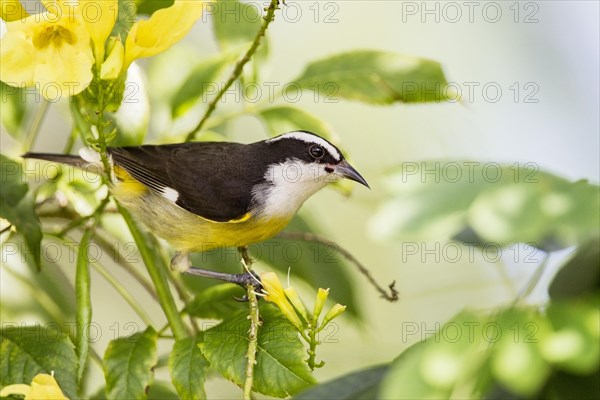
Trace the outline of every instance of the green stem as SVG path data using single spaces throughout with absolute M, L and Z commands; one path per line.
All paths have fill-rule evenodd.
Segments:
M 185 141 L 188 142 L 194 140 L 197 133 L 201 130 L 216 108 L 217 104 L 230 87 L 240 76 L 246 63 L 250 60 L 257 50 L 264 36 L 269 25 L 274 19 L 275 10 L 278 9 L 279 0 L 271 0 L 267 10 L 266 14 L 263 18 L 263 22 L 252 43 L 244 55 L 236 64 L 229 78 L 215 97 L 209 104 L 206 111 L 198 124 L 187 136 Z
M 117 279 L 110 273 L 108 269 L 98 262 L 94 262 L 92 265 L 95 271 L 102 275 L 105 280 L 114 288 L 136 313 L 145 324 L 149 326 L 153 325 L 152 319 L 149 315 L 137 301 L 129 292 L 127 288 Z
M 43 120 L 48 110 L 50 103 L 43 98 L 35 114 L 31 125 L 27 133 L 26 138 L 24 142 L 24 151 L 30 151 L 36 139 L 40 129 Z
M 316 348 L 318 344 L 318 341 L 316 337 L 317 331 L 317 320 L 313 319 L 310 323 L 309 332 L 309 348 L 307 351 L 309 358 L 307 362 L 309 367 L 314 371 L 315 368 L 319 368 L 323 366 L 323 362 L 316 364 L 315 360 L 316 358 Z
M 3 269 L 5 271 L 25 287 L 29 293 L 22 293 L 20 294 L 26 298 L 31 298 L 35 299 L 41 308 L 47 313 L 51 320 L 56 321 L 66 321 L 68 318 L 60 307 L 51 296 L 50 296 L 33 283 L 29 279 L 14 271 L 4 263 L 2 263 Z
M 191 298 L 186 291 L 185 287 L 180 275 L 175 274 L 171 269 L 167 269 L 169 280 L 175 289 L 181 301 L 187 304 L 191 299 Z M 193 330 L 194 334 L 197 334 L 200 330 L 200 329 L 193 316 L 189 315 L 188 314 L 189 322 Z
M 76 312 L 76 331 L 75 342 L 79 361 L 77 377 L 80 389 L 82 385 L 82 380 L 86 365 L 90 347 L 86 330 L 89 328 L 92 318 L 91 287 L 90 270 L 88 250 L 93 234 L 93 228 L 87 228 L 80 241 L 77 258 L 75 282 Z
M 144 275 L 129 262 L 119 255 L 119 249 L 102 236 L 100 230 L 94 237 L 94 242 L 100 246 L 105 253 L 111 254 L 113 262 L 122 268 L 134 278 L 147 292 L 154 300 L 158 301 L 158 297 L 152 285 Z
M 253 375 L 256 362 L 256 356 L 258 336 L 258 331 L 260 323 L 258 304 L 258 300 L 252 285 L 248 285 L 247 288 L 247 293 L 249 305 L 249 311 L 250 327 L 248 335 L 248 339 L 249 341 L 247 351 L 246 375 L 244 385 L 244 400 L 250 400 L 252 391 L 253 381 L 254 375 Z
M 129 292 L 127 288 L 108 271 L 108 269 L 98 262 L 94 262 L 91 264 L 94 269 L 97 272 L 111 285 L 132 308 L 144 323 L 148 325 L 152 325 L 152 320 L 137 301 Z M 44 235 L 54 237 L 64 243 L 72 243 L 75 241 L 70 237 L 62 237 L 50 232 L 45 232 Z
M 138 249 L 154 285 L 162 308 L 168 321 L 174 336 L 178 340 L 188 338 L 188 331 L 179 312 L 178 311 L 173 297 L 168 285 L 168 280 L 166 272 L 166 266 L 157 264 L 159 257 L 155 257 L 147 244 L 147 239 L 138 227 L 129 212 L 117 202 L 118 209 L 127 224 L 138 247 Z
M 105 100 L 105 92 L 111 93 L 111 88 L 110 86 L 106 92 L 104 85 L 99 85 L 98 106 L 99 109 L 97 114 L 97 118 L 95 125 L 98 131 L 98 137 L 97 142 L 103 166 L 103 170 L 105 174 L 106 182 L 110 182 L 111 176 L 111 170 L 110 165 L 107 154 L 107 143 L 104 128 L 109 124 L 104 121 L 104 111 L 106 107 Z

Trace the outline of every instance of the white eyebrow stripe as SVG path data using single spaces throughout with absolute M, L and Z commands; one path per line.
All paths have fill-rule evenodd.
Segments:
M 319 145 L 326 149 L 337 161 L 341 161 L 341 155 L 339 151 L 332 145 L 324 139 L 318 136 L 308 133 L 301 131 L 295 131 L 286 133 L 271 139 L 270 139 L 265 142 L 274 142 L 282 139 L 289 138 L 300 140 L 307 143 L 314 143 Z

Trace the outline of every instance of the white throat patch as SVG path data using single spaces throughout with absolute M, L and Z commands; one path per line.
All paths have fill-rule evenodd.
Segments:
M 333 156 L 336 161 L 341 161 L 341 155 L 339 151 L 332 145 L 327 141 L 316 135 L 301 131 L 293 131 L 273 138 L 266 141 L 267 143 L 276 141 L 287 138 L 291 138 L 295 139 L 300 140 L 307 143 L 313 143 L 317 144 L 321 146 L 325 149 Z
M 307 163 L 297 159 L 290 159 L 282 163 L 272 165 L 264 176 L 267 182 L 256 186 L 252 194 L 262 213 L 269 216 L 289 217 L 293 216 L 307 199 L 319 190 L 327 185 L 340 179 L 338 175 L 326 172 L 324 164 Z

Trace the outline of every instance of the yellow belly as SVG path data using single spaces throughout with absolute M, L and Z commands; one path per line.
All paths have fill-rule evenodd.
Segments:
M 216 222 L 208 220 L 185 210 L 159 195 L 149 190 L 137 181 L 126 180 L 116 184 L 111 190 L 116 199 L 125 207 L 135 215 L 137 220 L 145 224 L 150 231 L 169 242 L 176 250 L 185 252 L 210 250 L 221 247 L 240 247 L 263 241 L 274 236 L 288 224 L 293 215 L 264 218 L 250 215 L 248 218 L 233 222 Z

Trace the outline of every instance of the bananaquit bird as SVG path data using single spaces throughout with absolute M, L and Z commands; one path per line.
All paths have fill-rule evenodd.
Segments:
M 347 178 L 368 186 L 367 182 L 344 158 L 338 148 L 315 134 L 304 131 L 294 131 L 270 139 L 249 144 L 226 142 L 199 142 L 176 144 L 107 148 L 112 170 L 111 191 L 115 198 L 154 233 L 169 242 L 177 251 L 171 267 L 197 275 L 215 278 L 242 285 L 249 282 L 248 274 L 227 274 L 190 268 L 187 253 L 222 247 L 242 247 L 271 238 L 284 228 L 308 198 L 329 183 Z M 28 153 L 23 156 L 81 167 L 101 168 L 98 160 L 82 152 L 82 156 L 35 153 Z

